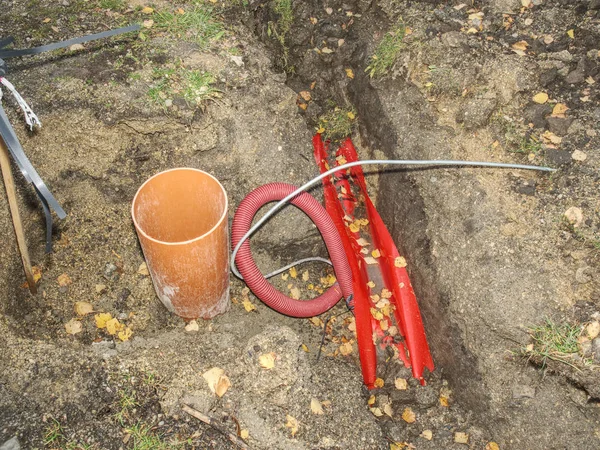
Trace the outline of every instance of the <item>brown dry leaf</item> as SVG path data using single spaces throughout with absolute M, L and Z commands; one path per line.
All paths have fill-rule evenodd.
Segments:
M 75 313 L 80 316 L 84 316 L 93 312 L 93 307 L 91 303 L 87 302 L 79 301 L 81 302 L 76 302 L 74 306 Z
M 68 285 L 72 284 L 72 281 L 68 274 L 64 273 L 57 278 L 57 279 L 59 286 L 63 287 Z
M 306 344 L 302 344 L 301 347 L 303 351 L 307 353 L 310 352 L 310 351 L 307 345 Z
M 432 440 L 432 438 L 433 434 L 431 430 L 425 430 L 419 435 L 422 437 L 427 440 Z
M 402 268 L 407 266 L 407 263 L 405 258 L 401 256 L 397 256 L 399 257 L 396 257 L 394 263 L 395 267 Z
M 285 427 L 290 428 L 292 437 L 293 436 L 295 436 L 298 431 L 299 427 L 299 424 L 297 419 L 290 415 L 286 415 L 286 421 Z
M 242 300 L 242 304 L 244 308 L 247 312 L 250 312 L 256 310 L 256 306 L 247 298 L 245 298 Z
M 240 432 L 240 437 L 245 440 L 247 440 L 249 437 L 249 431 L 246 429 L 241 429 Z
M 439 400 L 440 405 L 443 407 L 449 407 L 449 399 L 448 397 L 444 395 L 440 395 Z
M 454 442 L 462 444 L 468 444 L 469 439 L 469 435 L 467 433 L 461 432 L 456 432 L 454 435 Z
M 590 340 L 594 340 L 600 333 L 600 323 L 597 321 L 593 321 L 586 326 L 585 331 Z
M 398 335 L 398 328 L 395 326 L 390 326 L 388 330 L 388 335 L 393 337 L 397 335 Z
M 392 297 L 393 293 L 386 288 L 383 288 L 381 292 L 381 297 L 384 299 L 388 299 Z
M 290 297 L 296 300 L 300 299 L 301 293 L 298 287 L 292 287 L 290 290 Z
M 527 48 L 529 45 L 526 41 L 522 40 L 513 44 L 512 47 L 514 50 L 521 51 L 523 52 L 527 50 Z
M 259 363 L 262 368 L 269 370 L 273 369 L 275 365 L 276 354 L 274 352 L 270 352 L 270 353 L 263 354 L 259 356 Z
M 352 69 L 350 68 L 346 68 L 345 70 L 347 78 L 353 79 L 354 77 L 354 73 Z
M 137 273 L 140 275 L 144 276 L 148 276 L 149 275 L 149 271 L 146 262 L 142 262 L 139 267 Z
M 111 320 L 113 316 L 109 313 L 101 313 L 95 315 L 95 320 L 97 328 L 101 329 L 106 327 L 107 322 Z
M 118 338 L 122 341 L 128 341 L 130 337 L 131 337 L 133 333 L 131 329 L 128 327 L 127 327 L 123 330 L 118 332 Z
M 65 331 L 69 334 L 73 335 L 81 332 L 82 330 L 82 325 L 80 321 L 74 318 L 73 317 L 70 321 L 65 324 Z
M 229 378 L 225 375 L 225 371 L 222 369 L 217 367 L 213 367 L 207 371 L 202 375 L 206 381 L 208 385 L 210 390 L 219 397 L 223 396 L 231 385 Z
M 51 19 L 50 18 L 46 18 L 41 22 L 46 23 L 52 22 L 51 21 Z
M 322 327 L 323 325 L 323 320 L 318 317 L 312 317 L 308 319 L 312 324 L 318 327 Z
M 352 353 L 353 349 L 351 342 L 347 342 L 343 344 L 339 347 L 339 349 L 340 353 L 344 356 L 346 356 Z
M 381 255 L 380 251 L 377 249 L 376 249 L 372 251 L 371 254 L 373 258 L 379 258 Z
M 154 26 L 154 21 L 151 19 L 147 19 L 142 22 L 142 26 L 147 29 L 152 28 L 153 24 Z
M 488 443 L 487 442 L 485 449 L 486 450 L 500 450 L 500 448 L 498 444 L 492 441 Z
M 316 415 L 323 415 L 324 413 L 321 403 L 318 399 L 312 397 L 311 401 L 311 405 L 310 405 L 312 413 Z
M 369 242 L 367 241 L 363 238 L 360 238 L 356 240 L 356 241 L 359 246 L 364 247 L 369 245 Z
M 120 331 L 124 328 L 123 324 L 120 323 L 117 318 L 112 318 L 106 322 L 106 328 L 107 332 L 111 335 L 115 335 L 119 331 Z
M 184 329 L 188 332 L 194 332 L 199 331 L 199 325 L 197 321 L 195 320 L 191 320 L 190 322 L 185 325 Z
M 372 317 L 379 321 L 381 321 L 382 320 L 384 316 L 382 312 L 379 311 L 375 308 L 370 308 L 370 310 Z
M 567 31 L 567 35 L 572 39 L 574 39 L 574 31 L 575 30 L 571 29 Z
M 289 273 L 292 278 L 297 278 L 297 271 L 295 267 L 291 267 L 293 268 L 289 269 Z
M 383 379 L 381 378 L 376 378 L 375 383 L 374 381 L 374 386 L 377 388 L 382 388 L 384 385 L 385 384 Z
M 304 271 L 302 275 L 302 280 L 304 281 L 308 281 L 309 279 L 309 275 L 310 277 L 308 270 Z
M 308 102 L 312 99 L 311 94 L 309 91 L 300 91 L 299 95 L 303 98 L 302 99 Z
M 407 390 L 408 388 L 408 383 L 406 379 L 402 378 L 396 378 L 394 383 L 397 390 Z
M 364 259 L 365 263 L 370 265 L 377 264 L 377 260 L 374 258 L 370 256 L 366 256 Z
M 548 94 L 544 92 L 540 92 L 540 93 L 535 94 L 532 98 L 533 101 L 538 104 L 545 104 L 548 100 Z
M 318 23 L 318 19 L 315 17 L 310 17 L 310 21 L 313 25 Z
M 376 286 L 374 282 L 371 279 L 367 284 L 368 287 L 370 288 L 374 288 Z
M 387 320 L 381 320 L 379 324 L 382 331 L 387 331 L 389 327 L 389 324 Z
M 406 407 L 403 412 L 402 414 L 402 418 L 405 422 L 410 423 L 414 423 L 416 420 L 416 416 L 414 412 L 410 407 Z
M 556 135 L 547 129 L 542 135 L 542 139 L 547 143 L 551 143 L 557 145 L 561 143 L 562 142 L 562 138 Z
M 147 6 L 140 11 L 144 14 L 152 14 L 154 11 L 155 10 L 151 7 Z
M 40 267 L 38 266 L 32 266 L 32 269 L 33 279 L 36 284 L 42 277 L 42 271 Z
M 371 395 L 368 400 L 368 402 L 367 402 L 369 406 L 371 406 L 375 403 L 376 399 L 376 396 L 375 395 Z
M 551 116 L 554 117 L 564 117 L 565 113 L 569 109 L 566 104 L 562 103 L 557 103 L 554 107 Z
M 350 231 L 354 233 L 355 233 L 359 232 L 360 228 L 360 224 L 358 222 L 354 222 L 349 225 L 349 227 Z

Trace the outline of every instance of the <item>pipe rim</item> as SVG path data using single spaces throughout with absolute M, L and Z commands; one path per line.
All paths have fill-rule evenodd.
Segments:
M 229 203 L 227 193 L 225 189 L 218 179 L 209 173 L 199 169 L 186 167 L 178 167 L 159 172 L 147 179 L 138 189 L 132 201 L 131 210 L 131 215 L 137 232 L 143 235 L 147 239 L 157 244 L 173 246 L 186 245 L 201 240 L 215 231 L 227 217 L 228 213 Z M 213 179 L 221 189 L 225 199 L 225 204 L 221 216 L 214 226 L 210 230 L 203 234 L 187 241 L 169 242 L 159 240 L 147 234 L 137 221 L 134 208 L 139 195 L 143 188 L 152 180 L 160 176 L 173 171 L 191 171 L 200 173 Z

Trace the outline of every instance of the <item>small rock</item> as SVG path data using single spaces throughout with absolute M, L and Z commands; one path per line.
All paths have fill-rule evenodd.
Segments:
M 416 400 L 419 405 L 427 408 L 432 407 L 438 404 L 438 393 L 432 387 L 428 386 L 423 386 L 416 389 Z
M 104 278 L 110 281 L 115 281 L 119 278 L 118 267 L 114 264 L 110 262 L 106 264 L 103 276 L 104 276 Z
M 443 44 L 450 47 L 455 48 L 461 47 L 462 45 L 467 44 L 468 39 L 465 35 L 457 31 L 449 31 L 451 32 L 444 33 L 441 38 Z
M 583 82 L 585 79 L 585 74 L 583 71 L 579 70 L 579 66 L 578 68 L 568 74 L 565 79 L 566 83 L 571 84 L 577 84 Z
M 566 151 L 557 149 L 547 148 L 545 151 L 545 157 L 548 162 L 554 165 L 559 166 L 571 163 L 572 162 L 570 153 Z
M 173 100 L 171 99 L 166 99 L 165 102 L 165 107 L 171 107 L 173 104 Z
M 69 47 L 70 52 L 71 51 L 79 51 L 84 49 L 84 46 L 81 44 L 74 44 Z
M 573 58 L 572 54 L 567 50 L 563 50 L 559 52 L 549 53 L 548 56 L 549 58 L 564 62 L 571 62 Z
M 548 126 L 550 131 L 555 134 L 559 136 L 564 136 L 568 134 L 569 127 L 574 120 L 570 118 L 554 117 L 549 117 L 545 120 L 547 120 Z
M 461 432 L 456 432 L 454 435 L 454 442 L 457 443 L 464 444 L 468 444 L 469 440 L 469 436 L 467 433 Z
M 521 194 L 530 196 L 534 196 L 536 192 L 536 184 L 535 180 L 524 180 L 516 186 L 516 191 Z
M 578 283 L 582 284 L 586 284 L 592 281 L 593 277 L 591 273 L 592 269 L 588 266 L 583 266 L 585 267 L 581 267 L 576 270 L 575 278 Z
M 587 154 L 582 151 L 578 150 L 575 150 L 571 155 L 571 157 L 573 160 L 582 162 L 586 160 L 587 158 Z
M 95 287 L 96 292 L 100 294 L 105 292 L 107 288 L 106 285 L 102 284 L 97 284 Z
M 16 436 L 10 439 L 0 446 L 0 450 L 20 450 L 21 448 L 20 444 Z
M 464 124 L 465 129 L 472 130 L 479 128 L 485 125 L 496 107 L 496 100 L 492 99 L 476 99 L 468 102 L 459 110 L 456 117 L 456 122 Z
M 566 212 L 565 210 L 564 217 L 575 227 L 579 227 L 583 222 L 583 213 L 581 209 L 577 207 L 570 207 Z
M 242 67 L 244 65 L 243 58 L 242 56 L 232 55 L 231 54 L 230 58 L 238 67 Z
M 600 337 L 596 337 L 592 342 L 592 355 L 596 363 L 600 362 Z
M 590 340 L 593 340 L 597 338 L 600 333 L 600 322 L 596 321 L 593 321 L 587 325 L 585 329 L 587 336 Z
M 527 398 L 534 398 L 535 396 L 535 388 L 530 386 L 524 385 L 516 385 L 515 387 L 514 385 L 512 392 L 512 396 L 514 399 Z
M 552 82 L 556 80 L 558 76 L 558 71 L 556 68 L 552 68 L 540 74 L 540 84 L 545 87 L 549 86 Z
M 546 128 L 546 117 L 552 113 L 552 106 L 547 104 L 532 104 L 524 110 L 524 118 L 527 123 L 533 123 L 535 128 Z

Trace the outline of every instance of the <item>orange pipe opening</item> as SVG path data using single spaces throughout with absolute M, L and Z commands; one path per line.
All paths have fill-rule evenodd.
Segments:
M 211 318 L 226 311 L 229 307 L 229 269 L 228 224 L 227 218 L 228 204 L 226 191 L 216 178 L 201 170 L 189 168 L 177 168 L 158 173 L 149 179 L 140 187 L 133 200 L 132 207 L 132 217 L 157 295 L 168 310 L 186 319 Z

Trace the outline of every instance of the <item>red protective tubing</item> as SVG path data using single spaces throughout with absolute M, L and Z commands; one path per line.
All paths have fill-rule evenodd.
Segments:
M 342 296 L 347 299 L 352 293 L 352 273 L 337 229 L 328 213 L 310 194 L 303 192 L 294 197 L 290 202 L 308 215 L 318 228 L 325 242 L 335 273 L 338 282 L 317 298 L 310 300 L 298 300 L 290 298 L 273 287 L 262 274 L 253 260 L 249 240 L 243 243 L 236 257 L 235 262 L 246 284 L 259 299 L 275 310 L 283 314 L 294 317 L 312 317 L 323 313 L 335 305 Z M 283 199 L 297 189 L 294 185 L 283 183 L 271 183 L 262 186 L 249 193 L 239 205 L 234 217 L 232 225 L 232 243 L 234 248 L 244 235 L 250 228 L 254 217 L 260 208 L 267 203 Z

